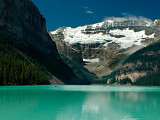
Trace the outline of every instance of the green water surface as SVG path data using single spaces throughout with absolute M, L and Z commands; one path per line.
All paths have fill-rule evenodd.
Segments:
M 160 87 L 138 87 L 116 86 L 69 86 L 66 85 L 62 86 L 26 86 L 4 87 L 0 87 L 0 120 L 160 120 Z

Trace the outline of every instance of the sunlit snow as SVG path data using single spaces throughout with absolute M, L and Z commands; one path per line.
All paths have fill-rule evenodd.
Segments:
M 154 34 L 148 35 L 145 34 L 145 30 L 144 30 L 137 32 L 133 31 L 135 30 L 131 30 L 128 28 L 122 30 L 118 29 L 111 30 L 107 33 L 105 34 L 101 33 L 93 34 L 85 34 L 81 32 L 87 28 L 87 26 L 82 26 L 84 27 L 80 27 L 74 28 L 68 27 L 64 28 L 63 35 L 64 33 L 64 41 L 69 44 L 73 44 L 77 43 L 84 44 L 88 44 L 103 43 L 107 48 L 108 43 L 117 43 L 122 47 L 120 48 L 125 49 L 133 46 L 134 45 L 140 45 L 142 44 L 141 41 L 147 38 L 154 38 Z M 103 22 L 95 24 L 94 25 L 93 23 L 92 28 L 99 26 L 98 27 L 102 26 Z M 118 35 L 122 35 L 123 37 L 118 38 L 113 36 L 117 36 Z M 55 34 L 59 31 L 57 30 L 50 33 Z M 110 22 L 112 23 L 112 21 L 107 21 Z

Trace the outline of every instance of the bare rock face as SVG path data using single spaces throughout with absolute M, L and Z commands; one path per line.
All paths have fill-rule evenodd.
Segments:
M 81 48 L 80 48 L 79 44 L 76 44 L 72 46 L 65 45 L 67 44 L 64 42 L 63 41 L 64 38 L 62 34 L 60 34 L 54 35 L 50 34 L 51 37 L 55 42 L 59 53 L 69 58 L 69 59 L 74 61 L 75 63 L 79 64 L 83 64 L 83 60 Z
M 7 34 L 8 34 L 14 38 L 17 39 L 21 39 L 21 38 L 31 44 L 49 53 L 56 54 L 54 55 L 58 56 L 57 51 L 55 44 L 51 39 L 46 30 L 46 23 L 45 19 L 40 13 L 36 6 L 29 0 L 0 0 L 0 32 L 2 35 Z
M 154 21 L 151 25 L 152 29 L 155 31 L 156 31 L 155 37 L 158 39 L 160 38 L 160 19 L 158 19 Z
M 74 45 L 77 46 L 75 50 L 72 46 L 68 46 L 64 43 L 58 43 L 60 42 L 57 43 L 56 41 L 57 48 L 59 52 L 60 53 L 69 58 L 75 62 L 79 64 L 83 64 L 82 53 L 81 49 L 77 49 L 79 48 L 78 45 Z

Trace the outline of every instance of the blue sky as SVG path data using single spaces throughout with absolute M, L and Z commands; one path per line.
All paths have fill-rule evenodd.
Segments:
M 121 17 L 126 13 L 130 15 L 141 16 L 152 19 L 152 20 L 160 18 L 160 0 L 32 0 L 46 19 L 47 23 L 47 29 L 52 30 L 54 30 L 59 27 L 68 26 L 75 27 L 100 22 L 105 19 L 103 18 L 110 17 Z

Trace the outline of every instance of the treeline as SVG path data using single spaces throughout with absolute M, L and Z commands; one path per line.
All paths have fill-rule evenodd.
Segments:
M 49 84 L 47 80 L 51 77 L 50 76 L 44 68 L 29 57 L 23 53 L 17 50 L 14 46 L 7 42 L 4 42 L 3 38 L 0 38 L 0 85 L 33 85 Z

